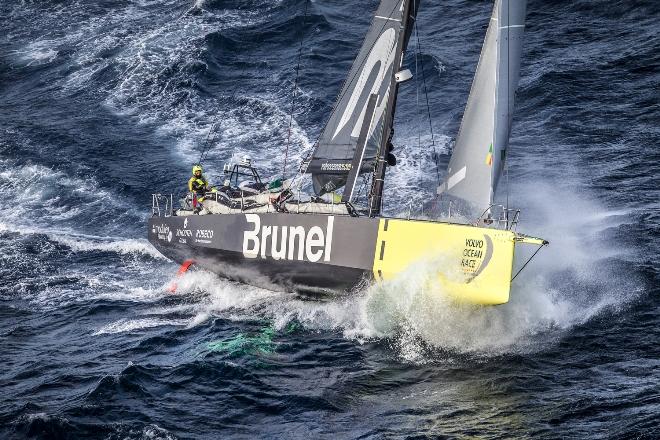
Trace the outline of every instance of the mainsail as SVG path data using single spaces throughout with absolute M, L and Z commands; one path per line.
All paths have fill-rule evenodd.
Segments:
M 526 8 L 526 0 L 496 0 L 463 118 L 449 165 L 446 180 L 438 189 L 438 193 L 462 200 L 471 208 L 484 212 L 492 205 L 496 188 L 503 169 L 509 138 L 515 94 L 518 82 Z
M 306 170 L 312 175 L 315 192 L 319 194 L 335 190 L 346 184 L 347 176 L 351 169 L 360 134 L 366 134 L 364 150 L 360 151 L 361 157 L 360 173 L 372 171 L 379 152 L 388 140 L 390 135 L 397 85 L 394 78 L 400 67 L 403 53 L 412 28 L 413 12 L 417 11 L 418 0 L 382 0 L 356 59 L 343 86 L 330 118 L 321 135 Z M 362 130 L 369 101 L 374 99 L 376 103 L 372 114 L 366 119 L 368 125 Z

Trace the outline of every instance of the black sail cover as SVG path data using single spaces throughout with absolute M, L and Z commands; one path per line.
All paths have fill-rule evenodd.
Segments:
M 355 61 L 343 86 L 330 118 L 321 135 L 306 170 L 312 177 L 315 193 L 320 194 L 332 191 L 345 185 L 365 116 L 367 105 L 371 94 L 377 94 L 377 102 L 372 122 L 368 132 L 365 150 L 360 173 L 372 171 L 380 148 L 390 135 L 397 86 L 394 77 L 400 68 L 402 57 L 413 26 L 414 17 L 418 8 L 419 0 L 382 0 Z

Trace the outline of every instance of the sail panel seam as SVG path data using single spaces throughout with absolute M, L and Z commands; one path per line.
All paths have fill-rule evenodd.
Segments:
M 391 21 L 402 22 L 402 20 L 392 18 L 381 16 L 375 16 L 375 18 L 383 19 L 386 20 Z

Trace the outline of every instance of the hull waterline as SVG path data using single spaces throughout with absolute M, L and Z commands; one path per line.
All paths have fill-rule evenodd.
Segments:
M 416 270 L 422 263 L 427 271 L 430 266 L 429 286 L 433 291 L 462 302 L 485 305 L 505 304 L 509 298 L 516 234 L 510 231 L 439 222 L 381 218 L 273 213 L 256 214 L 245 213 L 219 215 L 152 217 L 149 221 L 149 241 L 166 257 L 178 263 L 191 259 L 200 267 L 227 278 L 274 290 L 292 290 L 306 294 L 347 294 L 367 283 L 391 280 L 408 270 Z

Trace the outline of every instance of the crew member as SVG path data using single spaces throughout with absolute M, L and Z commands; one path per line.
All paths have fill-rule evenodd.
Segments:
M 201 202 L 204 202 L 204 197 L 209 188 L 208 186 L 208 182 L 202 173 L 203 171 L 201 165 L 195 165 L 192 169 L 192 176 L 189 180 L 188 185 L 188 190 L 193 193 L 193 205 L 195 212 L 201 211 Z M 197 206 L 198 202 L 200 205 Z

